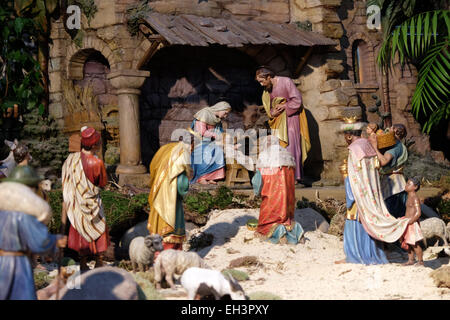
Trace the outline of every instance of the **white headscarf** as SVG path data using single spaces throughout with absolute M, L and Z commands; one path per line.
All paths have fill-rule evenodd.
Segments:
M 259 139 L 259 146 L 261 151 L 258 157 L 256 165 L 257 168 L 274 168 L 286 166 L 289 167 L 296 167 L 295 160 L 290 152 L 286 148 L 280 147 L 279 140 L 276 136 L 270 135 Z
M 207 107 L 202 109 L 195 114 L 194 118 L 198 120 L 206 123 L 210 125 L 215 125 L 221 122 L 221 119 L 214 114 L 217 112 L 223 111 L 227 111 L 231 110 L 231 108 L 230 104 L 225 101 L 222 101 L 217 103 L 211 107 Z
M 37 195 L 27 186 L 23 184 L 15 182 L 4 182 L 0 184 L 0 210 L 21 212 L 35 217 L 40 222 L 46 224 L 50 221 L 52 214 L 49 204 L 43 199 Z

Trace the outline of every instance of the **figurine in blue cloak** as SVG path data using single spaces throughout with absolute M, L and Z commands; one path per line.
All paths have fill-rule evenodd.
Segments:
M 0 300 L 37 300 L 32 268 L 30 261 L 30 254 L 56 253 L 58 247 L 62 248 L 66 246 L 67 236 L 49 234 L 46 224 L 51 219 L 51 209 L 47 202 L 35 193 L 40 179 L 33 169 L 28 166 L 20 166 L 15 168 L 9 177 L 1 180 L 0 189 Z
M 389 263 L 383 249 L 383 244 L 370 236 L 364 228 L 359 219 L 359 214 L 352 188 L 350 182 L 347 169 L 348 165 L 347 160 L 340 168 L 342 174 L 344 179 L 346 198 L 346 203 L 347 211 L 344 229 L 344 251 L 346 258 L 335 262 L 336 264 L 345 263 L 350 263 L 370 265 L 373 264 L 385 264 Z M 361 127 L 365 124 L 361 122 L 357 122 L 343 125 L 346 142 L 350 146 L 357 142 L 356 148 L 361 148 L 358 142 L 366 142 L 362 146 L 368 146 L 368 141 L 362 141 L 361 134 Z M 360 152 L 364 152 L 362 148 Z

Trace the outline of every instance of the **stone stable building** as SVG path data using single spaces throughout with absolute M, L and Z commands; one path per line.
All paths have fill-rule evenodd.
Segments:
M 420 134 L 420 128 L 409 112 L 410 100 L 416 80 L 414 71 L 387 76 L 381 74 L 374 61 L 381 42 L 381 33 L 377 30 L 369 30 L 366 25 L 365 1 L 335 0 L 206 0 L 202 1 L 182 0 L 139 1 L 135 0 L 94 0 L 97 12 L 91 17 L 82 16 L 82 28 L 74 37 L 65 27 L 63 19 L 52 22 L 49 71 L 50 81 L 50 112 L 59 122 L 68 135 L 78 131 L 81 126 L 89 124 L 103 131 L 105 140 L 104 153 L 107 163 L 119 162 L 116 170 L 122 183 L 147 172 L 151 158 L 160 145 L 169 142 L 173 131 L 178 128 L 187 128 L 197 110 L 225 98 L 232 104 L 233 112 L 228 122 L 228 127 L 242 127 L 252 106 L 261 105 L 261 89 L 254 79 L 255 68 L 259 65 L 268 65 L 278 74 L 292 77 L 303 95 L 303 104 L 307 111 L 312 147 L 305 166 L 305 174 L 313 180 L 329 184 L 341 183 L 338 166 L 347 153 L 343 137 L 337 132 L 342 114 L 360 114 L 364 120 L 380 122 L 378 114 L 369 112 L 379 99 L 379 111 L 392 113 L 392 117 L 385 120 L 407 125 L 410 136 L 416 140 L 416 150 L 423 153 L 430 149 L 427 138 Z M 136 34 L 131 34 L 128 24 L 133 24 L 137 27 Z M 87 106 L 95 99 L 95 109 Z

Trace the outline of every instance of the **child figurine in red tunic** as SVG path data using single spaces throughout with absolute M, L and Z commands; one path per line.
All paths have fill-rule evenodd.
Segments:
M 91 127 L 81 129 L 81 152 L 71 153 L 64 163 L 62 170 L 62 180 L 64 204 L 64 211 L 70 222 L 70 227 L 68 241 L 68 247 L 78 252 L 80 256 L 80 269 L 84 271 L 89 269 L 87 265 L 87 257 L 94 255 L 96 261 L 95 268 L 103 266 L 102 253 L 106 251 L 109 244 L 109 238 L 100 195 L 100 189 L 106 185 L 107 181 L 107 176 L 105 167 L 103 161 L 94 155 L 99 149 L 101 141 L 101 134 Z
M 406 210 L 405 217 L 410 219 L 407 227 L 401 239 L 402 244 L 402 248 L 408 251 L 408 261 L 402 265 L 406 265 L 404 266 L 413 265 L 424 266 L 422 249 L 419 244 L 419 241 L 423 240 L 423 236 L 418 222 L 421 215 L 420 201 L 416 193 L 420 188 L 420 179 L 416 177 L 409 179 L 405 187 L 408 197 L 406 204 Z M 419 262 L 416 263 L 414 257 L 415 253 Z

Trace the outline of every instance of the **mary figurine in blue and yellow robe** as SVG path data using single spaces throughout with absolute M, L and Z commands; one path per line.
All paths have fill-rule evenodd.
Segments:
M 191 155 L 191 164 L 193 172 L 193 176 L 190 183 L 211 184 L 216 184 L 216 181 L 225 178 L 225 161 L 223 149 L 218 142 L 221 138 L 223 131 L 221 119 L 225 119 L 228 114 L 231 110 L 231 106 L 226 101 L 221 101 L 211 107 L 207 107 L 200 110 L 195 115 L 189 131 L 201 142 L 197 143 Z

